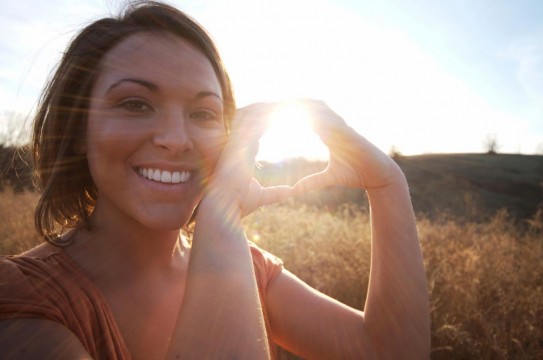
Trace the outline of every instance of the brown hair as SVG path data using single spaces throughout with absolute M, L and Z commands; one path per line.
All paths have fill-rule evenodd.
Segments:
M 130 3 L 119 17 L 101 19 L 85 27 L 72 41 L 52 77 L 43 90 L 33 128 L 32 150 L 37 178 L 42 188 L 42 193 L 35 212 L 35 226 L 40 236 L 51 243 L 58 246 L 63 245 L 58 235 L 60 230 L 81 225 L 90 225 L 88 221 L 96 203 L 98 193 L 89 171 L 86 157 L 77 151 L 77 143 L 85 137 L 87 115 L 91 91 L 99 72 L 100 63 L 104 55 L 117 44 L 131 35 L 141 32 L 165 32 L 186 39 L 203 52 L 212 64 L 220 84 L 223 96 L 225 125 L 228 129 L 236 108 L 232 87 L 228 76 L 214 42 L 201 25 L 187 15 L 172 6 L 152 1 L 139 1 Z

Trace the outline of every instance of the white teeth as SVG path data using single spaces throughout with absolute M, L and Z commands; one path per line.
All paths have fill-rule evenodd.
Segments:
M 180 171 L 182 172 L 176 171 L 172 172 L 165 170 L 162 171 L 158 169 L 146 168 L 139 168 L 138 173 L 142 176 L 150 180 L 165 183 L 171 183 L 175 184 L 187 182 L 191 176 L 191 172 L 187 171 Z
M 177 183 L 181 182 L 181 176 L 180 172 L 176 172 L 178 171 L 174 172 L 173 172 L 171 180 L 172 183 Z
M 190 173 L 188 172 L 182 172 L 180 178 L 181 176 L 180 182 L 184 182 L 188 181 L 188 180 L 190 177 Z
M 171 183 L 172 175 L 169 171 L 163 171 L 161 175 L 161 182 L 170 183 Z
M 156 181 L 160 181 L 161 179 L 161 175 L 160 170 L 156 169 L 155 169 L 153 173 L 152 180 Z

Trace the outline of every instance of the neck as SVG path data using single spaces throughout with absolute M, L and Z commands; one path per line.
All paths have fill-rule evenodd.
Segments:
M 180 230 L 168 230 L 156 231 L 143 226 L 132 219 L 115 217 L 102 213 L 97 207 L 90 220 L 91 227 L 89 231 L 83 227 L 76 231 L 71 255 L 87 272 L 97 280 L 103 276 L 110 279 L 114 273 L 114 277 L 128 281 L 156 275 L 163 275 L 167 276 L 174 273 L 178 268 L 188 246 L 186 240 L 181 238 Z

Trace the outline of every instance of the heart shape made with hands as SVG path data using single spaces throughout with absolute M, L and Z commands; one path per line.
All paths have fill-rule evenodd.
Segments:
M 337 114 L 328 107 L 323 101 L 305 99 L 287 102 L 269 103 L 258 103 L 250 105 L 237 111 L 228 143 L 223 152 L 229 164 L 222 169 L 223 175 L 233 187 L 232 192 L 238 194 L 238 199 L 245 214 L 249 213 L 260 206 L 279 202 L 286 198 L 333 185 L 364 189 L 381 189 L 390 185 L 404 184 L 405 178 L 400 168 L 392 159 L 355 131 Z M 290 106 L 294 105 L 299 106 L 306 112 L 313 131 L 329 151 L 328 162 L 324 170 L 305 176 L 293 186 L 284 185 L 268 187 L 263 187 L 253 177 L 256 156 L 258 149 L 258 143 L 270 125 L 273 115 L 286 105 Z
M 266 151 L 277 159 L 282 160 L 300 155 L 300 150 L 304 150 L 308 157 L 316 158 L 315 152 L 320 153 L 318 157 L 328 160 L 325 168 L 322 162 L 310 169 L 283 169 L 283 174 L 279 174 L 281 166 L 274 165 L 264 183 L 267 185 L 271 182 L 274 186 L 263 186 L 254 178 L 250 182 L 248 191 L 242 204 L 242 208 L 245 215 L 261 206 L 279 202 L 289 197 L 297 195 L 334 184 L 334 176 L 330 172 L 330 161 L 329 156 L 330 138 L 326 133 L 336 132 L 330 124 L 334 123 L 345 125 L 342 119 L 332 111 L 322 102 L 314 100 L 299 100 L 275 103 L 257 103 L 239 110 L 231 139 L 238 149 L 237 159 L 247 159 L 257 157 L 256 148 L 263 149 L 259 155 L 265 160 Z M 239 168 L 246 179 L 249 172 L 253 173 L 253 167 L 247 162 L 245 167 Z M 291 174 L 284 175 L 285 170 L 290 170 Z M 294 150 L 292 154 L 284 150 Z M 278 186 L 277 181 L 284 183 Z

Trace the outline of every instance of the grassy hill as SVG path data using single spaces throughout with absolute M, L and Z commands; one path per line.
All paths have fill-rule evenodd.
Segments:
M 409 182 L 415 211 L 431 216 L 436 213 L 446 211 L 454 215 L 474 217 L 483 217 L 505 207 L 515 218 L 527 218 L 533 215 L 539 206 L 543 205 L 543 156 L 537 155 L 495 154 L 430 154 L 432 155 L 404 156 L 395 159 L 403 170 Z M 264 184 L 292 184 L 305 175 L 324 168 L 324 163 L 309 162 L 304 159 L 294 159 L 278 164 L 263 163 L 263 167 L 257 171 L 257 176 Z M 359 191 L 336 188 L 306 196 L 300 200 L 316 205 L 334 206 L 344 202 L 351 202 L 366 205 L 365 196 Z
M 449 154 L 445 155 L 427 155 L 407 157 L 398 160 L 410 183 L 414 205 L 417 210 L 430 213 L 438 209 L 447 209 L 455 213 L 463 212 L 468 215 L 473 215 L 483 213 L 493 213 L 501 208 L 505 208 L 512 214 L 519 218 L 526 218 L 531 216 L 543 202 L 543 156 L 536 156 L 501 154 L 492 155 L 486 154 Z

